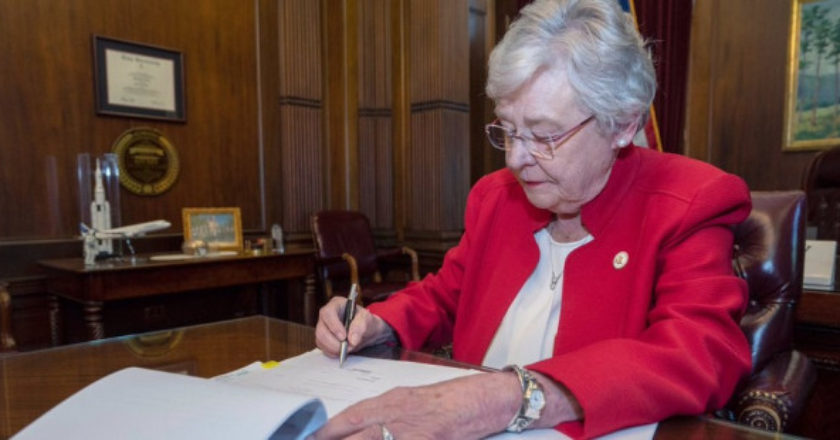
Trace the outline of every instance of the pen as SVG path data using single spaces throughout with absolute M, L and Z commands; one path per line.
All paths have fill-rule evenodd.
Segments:
M 344 311 L 344 325 L 346 333 L 345 338 L 340 344 L 339 365 L 341 367 L 346 359 L 348 346 L 349 328 L 355 314 L 355 305 L 358 292 L 357 284 L 353 283 L 351 287 L 351 290 L 348 296 L 346 305 Z

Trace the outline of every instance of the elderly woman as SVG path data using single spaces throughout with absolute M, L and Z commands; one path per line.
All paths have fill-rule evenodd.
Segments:
M 483 177 L 471 191 L 466 208 L 465 232 L 458 246 L 449 251 L 439 272 L 358 313 L 348 334 L 351 350 L 393 339 L 410 349 L 453 343 L 454 359 L 503 369 L 498 373 L 475 375 L 425 387 L 397 389 L 346 409 L 316 434 L 315 438 L 476 438 L 506 430 L 555 427 L 575 437 L 593 437 L 624 427 L 657 421 L 676 414 L 698 414 L 723 406 L 750 365 L 750 350 L 738 324 L 746 304 L 746 286 L 731 271 L 732 225 L 744 220 L 750 209 L 749 192 L 742 180 L 701 162 L 632 146 L 631 139 L 644 122 L 655 91 L 653 64 L 631 19 L 611 0 L 538 0 L 525 8 L 490 56 L 487 93 L 495 102 L 497 119 L 485 129 L 492 145 L 505 151 L 507 168 Z M 335 356 L 346 333 L 339 318 L 346 301 L 335 298 L 322 308 L 316 331 L 317 345 L 326 353 Z

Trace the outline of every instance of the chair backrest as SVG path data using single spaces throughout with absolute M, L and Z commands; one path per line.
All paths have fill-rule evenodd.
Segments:
M 817 154 L 810 163 L 804 176 L 802 187 L 806 193 L 808 206 L 808 220 L 810 224 L 817 226 L 817 237 L 821 239 L 828 239 L 833 240 L 840 239 L 840 146 Z
M 338 259 L 345 252 L 351 254 L 356 260 L 360 277 L 372 276 L 377 270 L 376 249 L 369 222 L 366 216 L 360 212 L 339 210 L 325 210 L 313 214 L 311 218 L 311 225 L 317 256 L 322 259 Z M 324 266 L 325 276 L 329 278 L 335 277 L 344 278 L 349 276 L 349 266 L 343 262 Z
M 753 208 L 748 218 L 734 228 L 734 245 L 733 265 L 738 275 L 745 279 L 749 287 L 749 306 L 740 324 L 750 343 L 752 351 L 753 371 L 758 371 L 777 353 L 792 349 L 793 341 L 795 306 L 801 296 L 802 288 L 805 234 L 805 215 L 806 199 L 803 191 L 753 191 L 752 196 Z

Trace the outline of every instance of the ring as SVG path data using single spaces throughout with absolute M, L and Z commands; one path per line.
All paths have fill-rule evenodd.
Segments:
M 394 437 L 390 431 L 388 430 L 384 424 L 381 424 L 381 431 L 383 440 L 395 440 Z

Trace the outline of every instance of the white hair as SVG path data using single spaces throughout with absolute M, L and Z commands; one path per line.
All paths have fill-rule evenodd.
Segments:
M 601 130 L 608 133 L 616 133 L 634 123 L 640 128 L 645 124 L 656 89 L 656 76 L 650 54 L 630 15 L 622 11 L 616 0 L 537 0 L 520 10 L 520 15 L 511 25 L 501 42 L 491 51 L 486 91 L 488 96 L 495 101 L 510 95 L 542 70 L 563 69 L 580 105 L 595 115 Z

